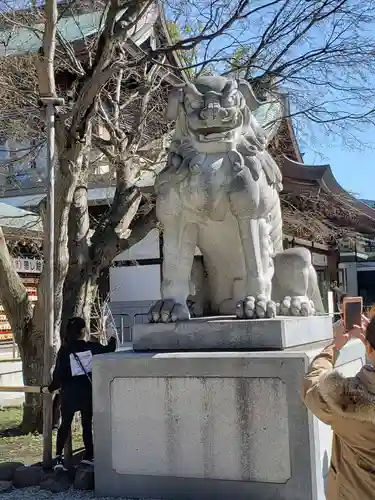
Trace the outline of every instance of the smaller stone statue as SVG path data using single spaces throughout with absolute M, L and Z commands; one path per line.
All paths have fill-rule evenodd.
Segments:
M 164 251 L 162 297 L 150 310 L 150 322 L 187 321 L 190 317 L 187 301 L 190 290 L 189 283 L 196 246 L 202 253 L 209 280 L 211 305 L 214 312 L 220 314 L 236 314 L 238 318 L 272 318 L 277 314 L 306 316 L 324 311 L 309 250 L 302 248 L 283 250 L 282 220 L 279 193 L 282 188 L 282 175 L 276 163 L 267 150 L 267 136 L 256 120 L 253 112 L 260 106 L 248 82 L 218 77 L 202 77 L 171 92 L 167 112 L 169 120 L 176 120 L 176 128 L 165 169 L 159 175 L 156 181 L 157 215 L 164 232 Z

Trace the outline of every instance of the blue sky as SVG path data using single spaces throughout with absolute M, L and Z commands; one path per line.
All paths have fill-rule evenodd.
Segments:
M 312 164 L 325 164 L 329 163 L 336 178 L 343 188 L 361 198 L 375 200 L 375 173 L 374 169 L 375 149 L 375 127 L 369 126 L 367 132 L 357 133 L 356 136 L 363 145 L 356 148 L 351 149 L 347 146 L 343 146 L 340 140 L 334 140 L 328 135 L 318 132 L 311 148 L 307 147 L 301 147 L 301 151 L 305 153 L 304 158 L 305 163 Z

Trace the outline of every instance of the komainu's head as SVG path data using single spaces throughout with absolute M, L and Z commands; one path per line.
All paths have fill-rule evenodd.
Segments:
M 240 136 L 244 133 L 249 125 L 251 111 L 257 108 L 260 104 L 256 99 L 249 84 L 243 80 L 238 81 L 218 76 L 199 77 L 194 83 L 188 83 L 183 86 L 175 88 L 170 94 L 167 115 L 168 119 L 177 121 L 177 127 L 182 135 L 188 135 L 194 144 L 207 145 L 214 143 L 228 144 L 229 147 L 239 140 Z

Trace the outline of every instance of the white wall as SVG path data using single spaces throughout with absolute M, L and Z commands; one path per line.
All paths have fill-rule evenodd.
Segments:
M 156 229 L 151 230 L 145 238 L 135 245 L 128 250 L 118 255 L 115 259 L 115 261 L 121 261 L 143 259 L 160 258 L 159 239 L 159 231 Z
M 111 302 L 158 300 L 160 297 L 160 287 L 161 273 L 159 265 L 147 265 L 143 266 L 115 267 L 110 268 L 109 280 L 110 278 L 110 298 Z
M 118 255 L 115 259 L 115 261 L 121 261 L 143 259 L 149 259 L 160 258 L 159 233 L 158 229 L 154 229 L 149 232 L 145 238 L 135 245 L 128 250 Z M 202 255 L 199 249 L 197 247 L 194 255 Z
M 111 302 L 143 301 L 154 301 L 160 299 L 160 290 L 161 278 L 160 265 L 155 264 L 151 265 L 147 265 L 116 267 L 110 268 L 109 278 L 110 282 L 110 298 Z M 157 229 L 153 229 L 145 238 L 128 250 L 118 255 L 114 261 L 135 261 L 145 259 L 160 259 L 159 232 Z M 195 255 L 201 255 L 197 247 Z
M 161 278 L 160 265 L 154 264 L 152 265 L 146 265 L 118 267 L 114 267 L 110 268 L 109 281 L 110 279 L 110 298 L 111 302 L 139 301 L 156 300 L 160 298 L 160 282 Z M 141 241 L 130 249 L 122 253 L 115 258 L 115 261 L 134 261 L 144 259 L 151 259 L 160 258 L 159 239 L 159 231 L 154 229 Z

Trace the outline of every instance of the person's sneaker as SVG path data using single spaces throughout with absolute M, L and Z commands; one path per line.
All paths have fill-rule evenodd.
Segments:
M 81 464 L 86 465 L 94 465 L 94 458 L 88 455 L 85 455 L 81 461 Z
M 57 456 L 55 462 L 54 470 L 55 472 L 60 471 L 67 471 L 67 469 L 64 465 L 64 461 L 62 457 L 63 456 Z

